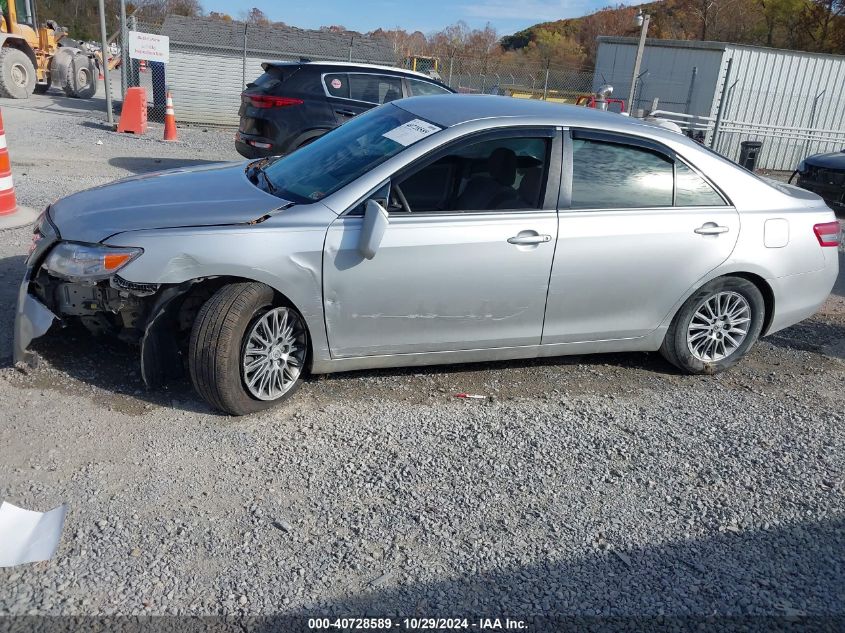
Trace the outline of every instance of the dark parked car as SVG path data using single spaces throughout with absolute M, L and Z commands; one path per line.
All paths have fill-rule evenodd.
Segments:
M 798 178 L 796 184 L 800 187 L 820 195 L 831 208 L 841 217 L 845 214 L 845 149 L 837 152 L 809 156 L 800 162 L 793 177 L 797 174 Z
M 302 61 L 298 62 L 265 62 L 262 66 L 265 72 L 242 93 L 242 103 L 239 111 L 240 123 L 236 138 L 236 150 L 247 159 L 286 154 L 314 140 L 360 113 L 387 102 L 407 97 L 453 93 L 452 89 L 426 75 L 397 68 L 365 64 Z

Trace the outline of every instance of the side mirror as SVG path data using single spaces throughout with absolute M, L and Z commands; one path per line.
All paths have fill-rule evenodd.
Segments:
M 375 255 L 383 238 L 384 234 L 389 223 L 389 217 L 387 212 L 383 206 L 374 200 L 370 199 L 366 204 L 364 219 L 359 239 L 358 249 L 362 256 L 368 260 L 372 259 Z

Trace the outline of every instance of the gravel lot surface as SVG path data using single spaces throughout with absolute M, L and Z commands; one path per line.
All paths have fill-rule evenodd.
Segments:
M 13 308 L 31 229 L 0 232 L 0 499 L 40 512 L 67 502 L 69 511 L 59 551 L 49 562 L 0 570 L 0 614 L 243 614 L 578 615 L 845 615 L 845 279 L 816 317 L 761 341 L 746 360 L 726 374 L 710 377 L 681 376 L 656 354 L 622 354 L 412 370 L 369 371 L 310 379 L 289 403 L 268 413 L 236 419 L 213 413 L 184 383 L 148 394 L 141 383 L 135 349 L 70 330 L 52 333 L 35 344 L 44 361 L 36 372 L 22 373 L 10 366 Z M 236 159 L 230 130 L 180 129 L 180 142 L 164 144 L 155 125 L 146 139 L 131 138 L 104 130 L 98 114 L 62 97 L 51 95 L 2 105 L 19 200 L 39 208 L 57 197 L 129 174 L 205 161 Z M 458 401 L 458 391 L 489 395 L 488 400 Z

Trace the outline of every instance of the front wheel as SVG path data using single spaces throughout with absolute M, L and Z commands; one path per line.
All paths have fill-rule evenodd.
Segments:
M 746 354 L 760 335 L 765 315 L 765 302 L 760 290 L 751 282 L 746 279 L 737 277 L 724 277 L 712 281 L 702 287 L 683 304 L 670 325 L 660 350 L 664 358 L 685 372 L 693 374 L 714 374 L 728 369 Z
M 4 46 L 0 51 L 0 96 L 15 99 L 26 99 L 34 92 L 37 80 L 35 69 L 31 60 L 24 52 L 18 49 Z
M 246 282 L 227 285 L 220 289 L 203 305 L 192 328 L 189 352 L 189 370 L 195 389 L 212 406 L 233 415 L 242 415 L 267 409 L 287 398 L 298 388 L 306 363 L 308 340 L 306 325 L 302 317 L 293 307 L 279 304 L 272 289 L 262 283 Z

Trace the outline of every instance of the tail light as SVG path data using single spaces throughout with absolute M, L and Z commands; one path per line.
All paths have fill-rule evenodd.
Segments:
M 274 96 L 270 95 L 249 95 L 242 92 L 242 98 L 247 104 L 260 109 L 266 109 L 280 107 L 288 107 L 302 104 L 304 100 L 295 98 Z
M 835 221 L 833 222 L 824 223 L 814 225 L 813 230 L 819 242 L 820 246 L 825 247 L 838 247 L 840 240 L 840 227 L 839 222 Z

